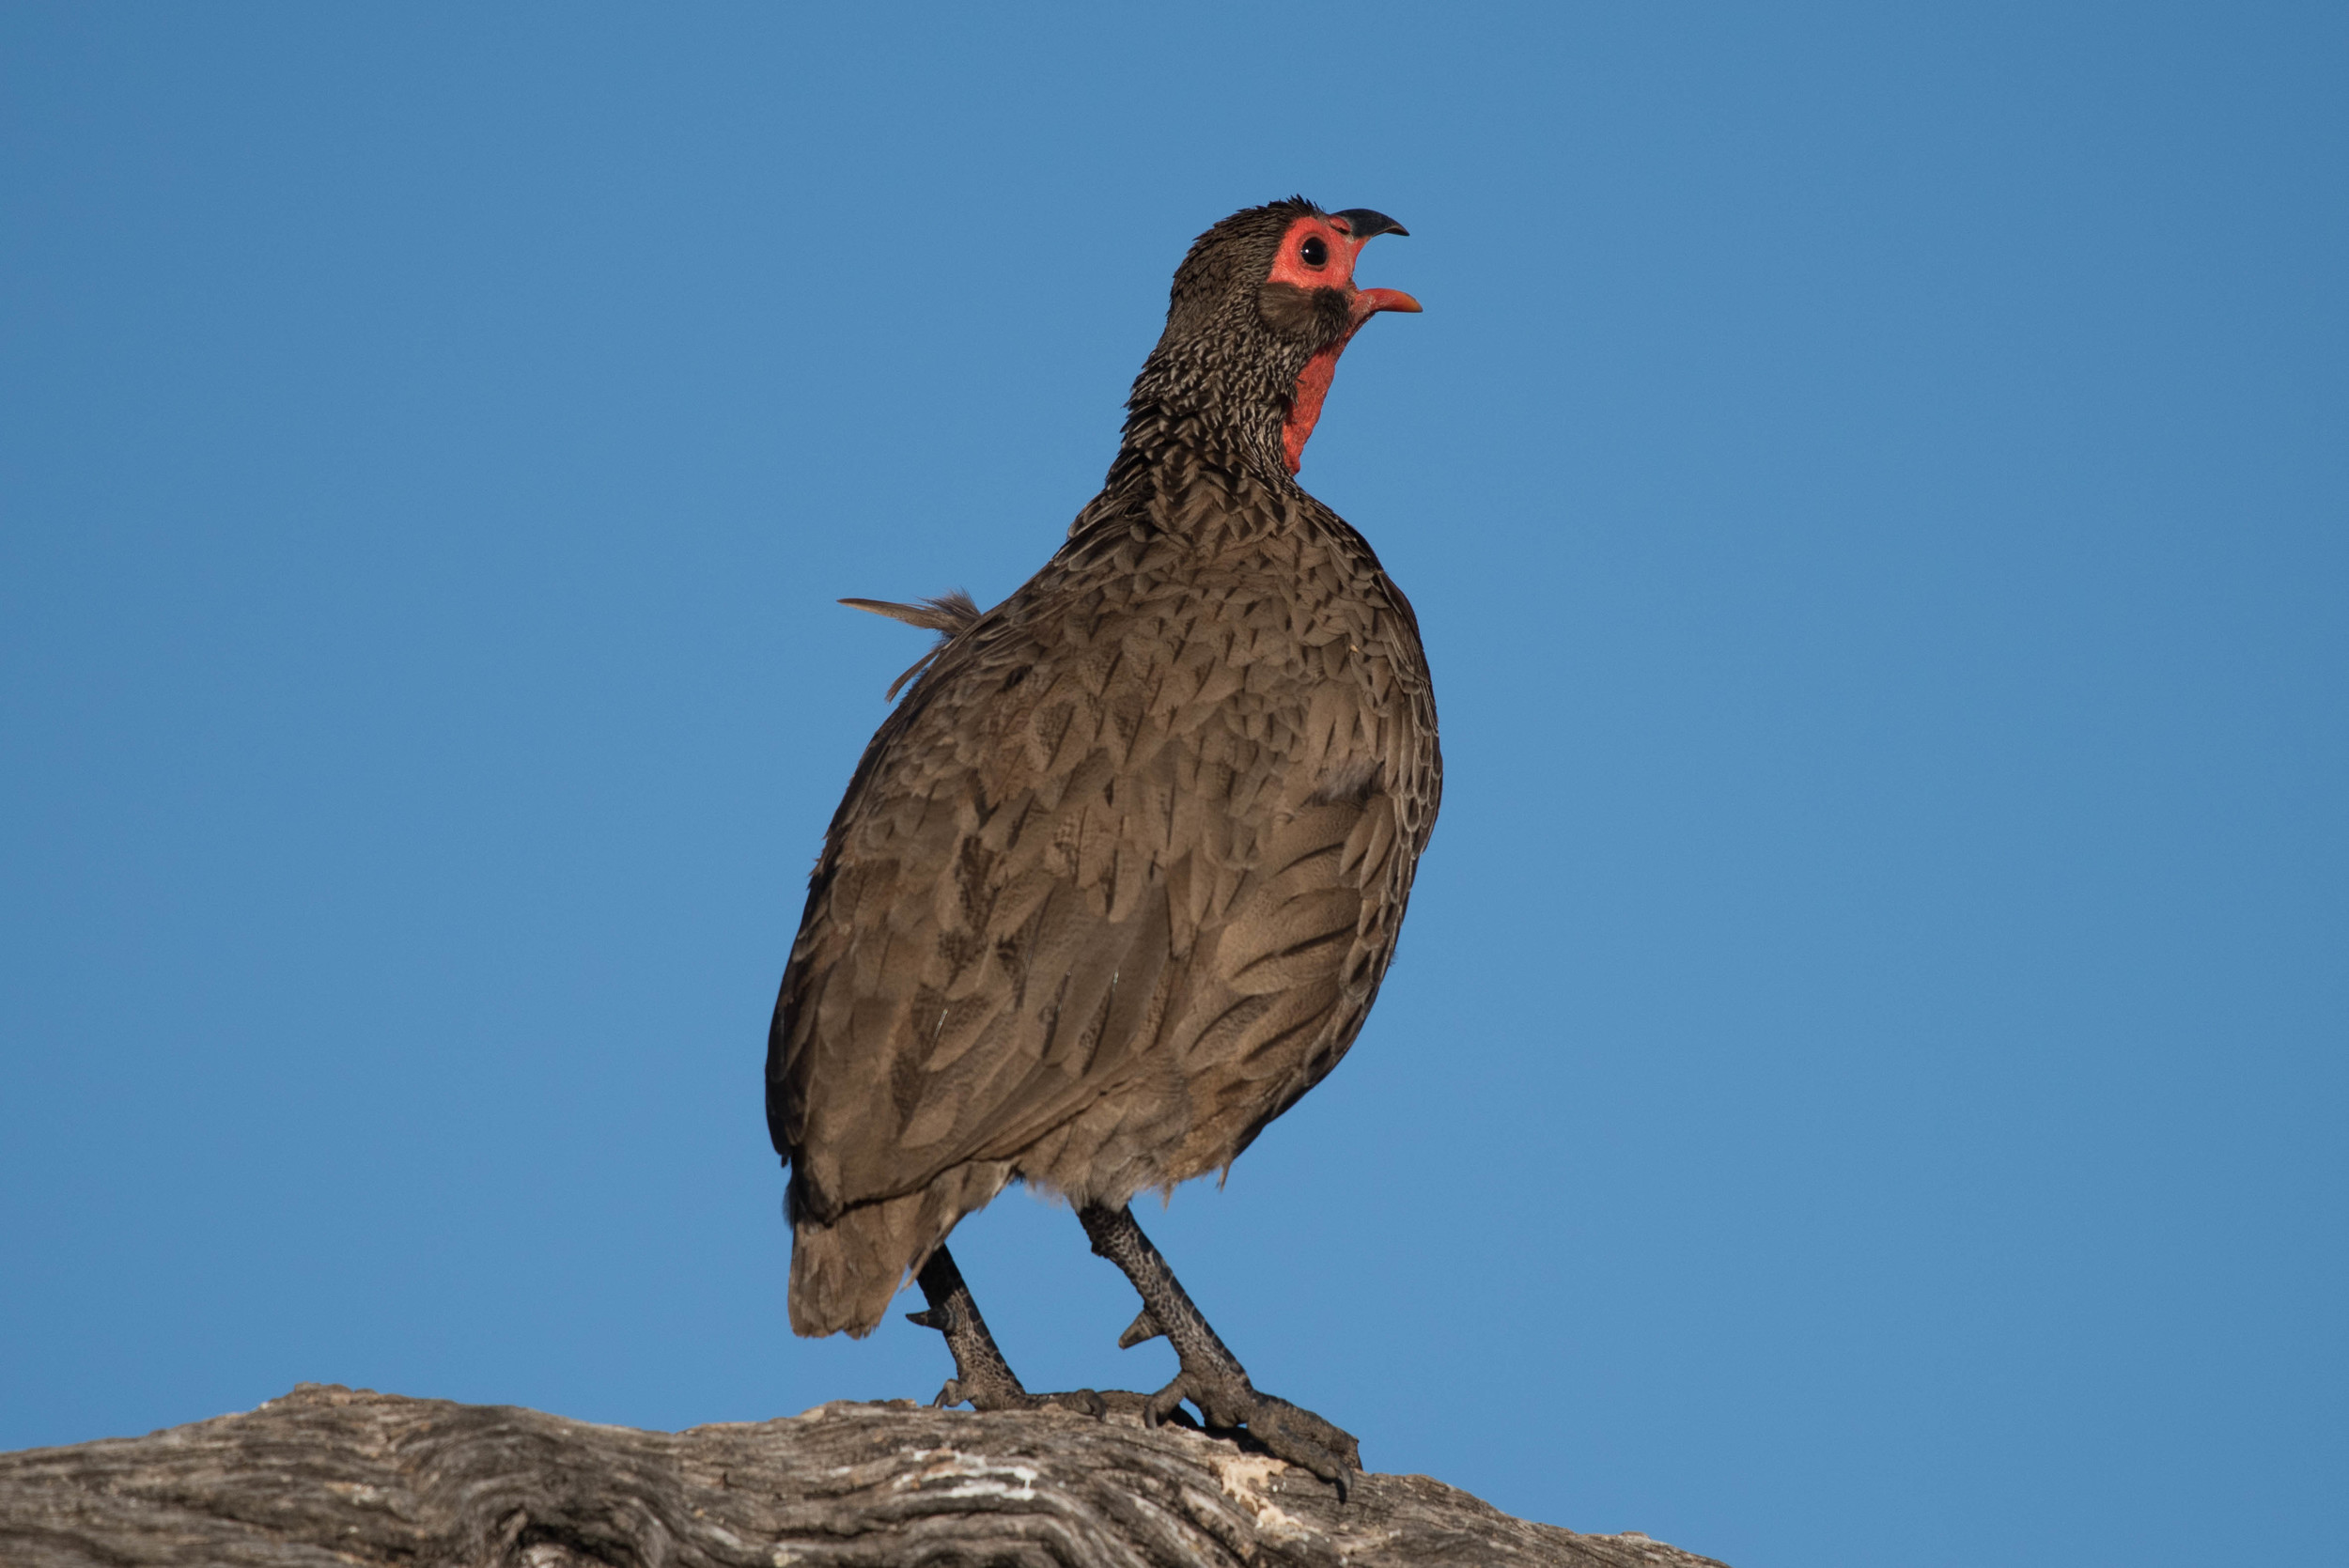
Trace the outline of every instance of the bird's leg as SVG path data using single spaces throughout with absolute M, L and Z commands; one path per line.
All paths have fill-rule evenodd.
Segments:
M 1041 1396 L 1028 1392 L 1002 1354 L 945 1245 L 937 1247 L 916 1278 L 927 1303 L 926 1311 L 906 1314 L 910 1322 L 941 1330 L 955 1360 L 957 1374 L 943 1385 L 933 1405 L 940 1409 L 967 1400 L 975 1410 L 1037 1409 L 1055 1405 L 1098 1417 L 1106 1408 L 1099 1396 L 1088 1389 Z
M 941 1331 L 956 1363 L 956 1375 L 945 1383 L 933 1405 L 941 1408 L 968 1400 L 975 1409 L 1032 1408 L 1038 1401 L 1029 1394 L 1002 1354 L 945 1245 L 937 1247 L 916 1277 L 927 1303 L 926 1311 L 906 1314 L 910 1322 Z
M 1181 1368 L 1175 1380 L 1147 1401 L 1143 1420 L 1154 1425 L 1174 1414 L 1186 1398 L 1198 1407 L 1210 1429 L 1244 1427 L 1266 1450 L 1336 1484 L 1343 1501 L 1348 1488 L 1348 1473 L 1361 1469 L 1357 1439 L 1312 1412 L 1254 1389 L 1244 1369 L 1192 1302 L 1159 1252 L 1142 1231 L 1128 1207 L 1089 1204 L 1078 1209 L 1094 1251 L 1120 1266 L 1142 1296 L 1144 1310 L 1120 1338 L 1121 1348 L 1164 1334 L 1176 1352 Z

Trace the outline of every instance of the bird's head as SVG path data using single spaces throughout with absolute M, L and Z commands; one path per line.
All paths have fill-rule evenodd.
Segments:
M 1364 321 L 1380 311 L 1419 312 L 1418 301 L 1396 289 L 1360 287 L 1353 275 L 1362 245 L 1380 234 L 1408 234 L 1393 219 L 1363 208 L 1329 213 L 1300 196 L 1237 212 L 1198 238 L 1175 273 L 1165 331 L 1135 384 L 1128 407 L 1127 446 L 1169 440 L 1296 473 L 1322 406 L 1339 356 Z

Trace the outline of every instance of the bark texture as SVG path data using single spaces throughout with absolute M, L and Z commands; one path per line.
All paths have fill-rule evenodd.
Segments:
M 12 1568 L 118 1568 L 125 1564 L 516 1566 L 520 1568 L 830 1568 L 834 1565 L 1352 1565 L 1361 1568 L 1569 1564 L 1583 1568 L 1720 1568 L 1641 1535 L 1594 1536 L 1515 1519 L 1425 1476 L 1361 1475 L 1346 1504 L 1310 1474 L 1227 1441 L 1173 1427 L 1153 1430 L 1054 1412 L 964 1413 L 895 1405 L 829 1404 L 791 1419 L 661 1433 L 583 1423 L 521 1408 L 469 1405 L 306 1384 L 256 1410 L 132 1438 L 0 1455 L 0 1560 Z

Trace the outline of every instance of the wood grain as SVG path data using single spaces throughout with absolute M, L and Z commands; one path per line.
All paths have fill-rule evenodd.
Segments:
M 1638 1534 L 1598 1537 L 1516 1519 L 1425 1476 L 1364 1475 L 1346 1505 L 1311 1475 L 1217 1437 L 1052 1413 L 967 1413 L 894 1405 L 829 1404 L 790 1419 L 660 1433 L 585 1423 L 517 1407 L 468 1405 L 306 1384 L 256 1410 L 135 1437 L 0 1455 L 0 1561 L 13 1568 L 208 1564 L 280 1568 L 382 1564 L 544 1568 L 880 1568 L 884 1565 L 1252 1565 L 1255 1568 L 1565 1564 L 1629 1568 L 1720 1567 Z

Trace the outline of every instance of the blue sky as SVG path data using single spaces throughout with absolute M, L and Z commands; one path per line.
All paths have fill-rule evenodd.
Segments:
M 1401 218 L 1361 270 L 1427 306 L 1372 323 L 1347 355 L 1301 476 L 1369 536 L 1417 605 L 1439 683 L 1448 793 L 1394 973 L 1349 1061 L 1212 1187 L 1138 1212 L 1257 1380 L 1358 1432 L 1372 1467 L 1432 1472 L 1516 1512 L 1589 1530 L 1644 1529 L 1739 1565 L 2201 1562 L 2255 1536 L 2279 1561 L 2334 1551 L 2344 1423 L 2349 980 L 2349 18 L 2332 6 L 865 8 L 6 8 L 0 27 L 0 1448 L 132 1433 L 247 1406 L 310 1378 L 667 1428 L 935 1389 L 949 1367 L 936 1336 L 896 1322 L 860 1344 L 787 1334 L 780 1183 L 758 1104 L 766 1019 L 821 827 L 918 636 L 831 601 L 1014 588 L 1097 487 L 1183 246 L 1224 212 L 1295 191 Z M 957 1233 L 958 1259 L 1030 1385 L 1160 1383 L 1164 1345 L 1115 1351 L 1133 1297 L 1065 1213 L 1014 1193 Z

